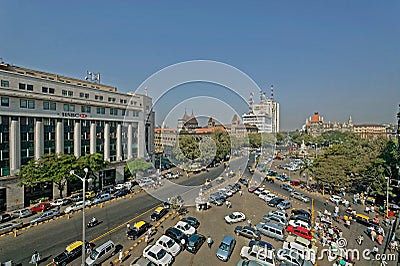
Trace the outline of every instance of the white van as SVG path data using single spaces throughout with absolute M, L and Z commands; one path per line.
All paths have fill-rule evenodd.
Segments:
M 110 193 L 106 193 L 102 194 L 94 199 L 93 204 L 97 204 L 111 199 L 111 197 Z
M 97 247 L 86 260 L 86 265 L 92 266 L 93 265 L 101 265 L 101 263 L 105 262 L 107 259 L 116 254 L 115 247 L 115 245 L 113 241 L 110 240 Z

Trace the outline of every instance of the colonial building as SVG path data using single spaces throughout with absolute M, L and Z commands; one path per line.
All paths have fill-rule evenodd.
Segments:
M 44 184 L 42 188 L 35 190 L 16 186 L 20 180 L 15 176 L 23 165 L 27 164 L 29 160 L 38 159 L 44 154 L 51 153 L 73 154 L 77 157 L 87 154 L 101 153 L 106 161 L 111 162 L 110 167 L 100 175 L 103 179 L 101 185 L 112 184 L 123 180 L 124 161 L 137 157 L 144 158 L 154 153 L 154 114 L 152 110 L 152 99 L 145 95 L 118 92 L 115 87 L 87 81 L 15 66 L 0 62 L 0 94 L 1 98 L 0 119 L 0 209 L 11 209 L 28 205 L 30 200 L 43 196 L 53 198 L 53 191 L 57 192 L 51 184 Z M 68 185 L 67 194 L 71 191 Z
M 385 125 L 373 124 L 355 124 L 354 127 L 354 133 L 360 136 L 361 138 L 366 139 L 375 139 L 381 137 L 387 138 L 388 137 L 387 132 L 387 128 Z
M 353 130 L 353 125 L 351 115 L 349 118 L 347 123 L 333 122 L 324 122 L 324 120 L 322 116 L 320 116 L 318 112 L 315 112 L 312 117 L 307 118 L 305 123 L 302 128 L 303 132 L 312 136 L 318 136 L 325 132 L 332 131 L 348 132 L 352 132 Z
M 156 153 L 163 153 L 169 155 L 177 141 L 177 129 L 171 128 L 157 128 L 156 127 L 154 136 L 155 142 L 154 144 Z
M 235 114 L 232 119 L 231 124 L 229 124 L 225 125 L 225 127 L 231 137 L 234 137 L 239 139 L 246 138 L 248 133 L 257 133 L 259 128 L 255 125 L 251 124 L 241 124 L 241 122 L 239 116 Z

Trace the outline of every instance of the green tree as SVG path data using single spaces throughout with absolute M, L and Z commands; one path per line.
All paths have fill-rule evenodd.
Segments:
M 308 185 L 308 179 L 309 181 L 310 174 L 312 174 L 314 170 L 313 169 L 313 165 L 312 161 L 307 158 L 306 160 L 303 160 L 303 164 L 301 166 L 300 170 L 300 174 L 301 176 L 304 172 L 305 174 L 306 182 Z
M 84 170 L 82 169 L 87 168 L 88 168 L 88 172 L 87 176 L 88 178 L 93 177 L 94 183 L 96 183 L 99 178 L 98 174 L 97 176 L 98 171 L 104 169 L 108 164 L 108 162 L 103 160 L 103 154 L 97 153 L 95 154 L 86 154 L 82 156 L 77 159 L 77 164 L 75 168 L 75 173 L 80 176 L 85 176 Z
M 229 135 L 226 131 L 220 130 L 219 129 L 212 132 L 211 137 L 214 141 L 217 149 L 216 152 L 215 160 L 219 161 L 224 160 L 229 153 L 230 153 L 231 147 L 231 142 L 229 136 Z
M 76 159 L 74 155 L 62 154 L 45 154 L 41 159 L 37 160 L 30 160 L 27 165 L 23 166 L 18 174 L 22 179 L 19 185 L 24 185 L 30 187 L 35 187 L 38 183 L 47 181 L 54 183 L 59 191 L 60 198 L 64 197 L 63 196 L 63 191 L 68 180 L 72 180 L 76 177 L 70 176 L 70 171 L 77 169 Z
M 134 177 L 132 178 L 136 178 L 136 173 L 139 171 L 143 171 L 148 169 L 152 167 L 152 163 L 150 162 L 148 162 L 143 159 L 136 158 L 127 162 L 127 163 L 124 169 L 125 173 L 125 174 L 129 173 Z

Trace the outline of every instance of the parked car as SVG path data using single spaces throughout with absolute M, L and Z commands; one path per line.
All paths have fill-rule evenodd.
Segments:
M 234 230 L 235 234 L 243 236 L 247 238 L 259 240 L 261 239 L 261 235 L 259 231 L 255 230 L 254 229 L 254 228 L 247 226 L 237 226 Z
M 105 194 L 101 194 L 95 197 L 94 201 L 93 199 L 93 204 L 97 204 L 107 201 L 111 199 L 111 197 L 110 193 L 103 193 Z
M 256 191 L 258 187 L 256 186 L 252 186 L 248 188 L 248 192 L 252 193 Z
M 87 257 L 85 262 L 87 266 L 101 265 L 104 262 L 109 258 L 117 253 L 117 249 L 115 246 L 114 242 L 110 240 L 109 240 L 104 243 L 100 245 L 91 252 L 91 254 Z
M 11 221 L 13 218 L 11 214 L 6 213 L 4 214 L 0 214 L 0 223 L 5 223 L 3 222 Z
M 284 210 L 272 210 L 267 214 L 272 215 L 278 216 L 282 218 L 287 219 L 288 215 Z
M 168 214 L 168 209 L 161 207 L 159 207 L 155 209 L 153 213 L 152 213 L 150 217 L 152 221 L 157 221 L 163 217 L 167 212 Z
M 284 199 L 277 197 L 274 198 L 268 202 L 268 206 L 272 207 L 276 207 L 277 205 L 283 201 L 284 201 Z
M 248 184 L 248 180 L 245 178 L 239 178 L 239 180 L 237 180 L 245 186 L 249 185 Z
M 224 217 L 226 223 L 230 224 L 240 222 L 245 221 L 246 217 L 245 216 L 242 212 L 234 212 Z
M 35 218 L 30 221 L 30 224 L 36 224 L 43 221 L 51 219 L 59 215 L 59 212 L 55 210 L 50 210 L 41 214 L 40 216 Z
M 172 264 L 173 262 L 173 256 L 166 251 L 166 250 L 159 246 L 155 245 L 148 245 L 143 251 L 143 257 L 147 258 L 149 260 L 159 266 L 167 266 Z
M 276 176 L 276 179 L 282 181 L 280 182 L 285 182 L 289 181 L 289 178 L 283 174 Z
M 263 218 L 266 222 L 269 222 L 276 223 L 283 226 L 287 226 L 288 223 L 286 219 L 282 217 L 274 215 L 264 215 Z
M 265 265 L 261 263 L 254 260 L 240 259 L 237 264 L 237 266 L 263 266 Z
M 176 242 L 182 245 L 182 246 L 186 246 L 188 242 L 188 237 L 185 233 L 178 229 L 174 227 L 170 227 L 172 228 L 168 228 L 165 232 L 165 235 L 169 236 L 171 238 Z
M 10 232 L 17 229 L 22 228 L 23 224 L 22 222 L 6 222 L 8 223 L 1 224 L 0 227 L 0 234 L 2 234 Z
M 299 220 L 309 223 L 311 222 L 311 217 L 306 216 L 301 214 L 296 214 L 298 215 L 291 215 L 289 220 Z
M 258 195 L 264 191 L 266 189 L 262 187 L 258 187 L 254 192 L 254 194 Z
M 293 191 L 295 192 L 291 192 L 290 196 L 294 198 L 302 201 L 306 203 L 310 201 L 309 197 L 308 197 L 303 194 L 299 192 Z
M 42 202 L 44 203 L 40 203 L 30 208 L 31 211 L 34 212 L 41 212 L 49 210 L 51 207 L 50 203 L 48 202 Z
M 188 238 L 188 244 L 186 248 L 189 252 L 193 253 L 197 253 L 197 252 L 201 247 L 205 241 L 206 239 L 207 238 L 203 235 L 199 234 L 194 234 Z
M 310 219 L 311 219 L 311 215 L 308 211 L 301 209 L 295 209 L 297 210 L 292 210 L 291 213 L 293 215 L 302 215 L 309 218 Z
M 66 249 L 61 253 L 53 258 L 53 263 L 56 265 L 62 265 L 62 266 L 66 265 L 82 255 L 82 250 L 83 244 L 82 246 L 83 241 L 75 241 L 66 247 Z
M 266 248 L 266 249 L 271 250 L 275 250 L 275 249 L 272 244 L 269 243 L 264 241 L 258 240 L 251 240 L 248 245 L 250 247 L 254 246 L 255 245 Z
M 125 188 L 123 189 L 122 189 L 116 192 L 116 194 L 115 192 L 113 196 L 116 198 L 125 196 L 129 194 L 131 192 L 127 189 Z
M 186 234 L 186 235 L 190 236 L 196 233 L 196 229 L 194 227 L 187 223 L 182 221 L 178 221 L 176 225 L 174 227 L 180 230 Z
M 70 199 L 72 202 L 76 202 L 83 201 L 83 195 L 81 194 L 78 194 L 71 196 Z
M 62 199 L 57 199 L 49 204 L 51 204 L 51 206 L 63 206 L 68 204 L 72 201 L 70 199 L 64 198 Z
M 297 227 L 297 226 L 305 228 L 308 230 L 311 230 L 311 225 L 308 223 L 302 220 L 290 220 L 288 224 L 289 225 L 294 226 L 292 227 Z
M 19 209 L 21 210 L 17 210 L 13 212 L 12 213 L 11 215 L 16 218 L 25 218 L 30 216 L 34 214 L 33 213 L 30 209 Z
M 295 251 L 287 249 L 279 249 L 276 254 L 278 255 L 276 256 L 278 260 L 287 263 L 289 263 L 289 265 L 304 266 L 310 266 L 314 265 L 310 262 L 302 259 L 300 255 Z
M 96 197 L 96 193 L 92 191 L 86 191 L 85 196 L 85 198 L 90 200 Z
M 283 200 L 285 201 L 280 202 L 276 207 L 281 210 L 285 210 L 291 208 L 292 206 L 291 202 L 287 200 Z
M 72 205 L 67 207 L 64 211 L 64 213 L 68 214 L 69 213 L 74 212 L 72 211 L 76 211 L 83 208 L 83 201 L 79 201 Z M 89 200 L 85 200 L 85 207 L 91 206 L 91 201 Z
M 310 240 L 312 239 L 312 235 L 310 230 L 308 230 L 305 228 L 297 226 L 296 227 L 289 225 L 286 230 L 287 230 L 287 232 L 300 236 L 306 239 Z
M 314 264 L 315 264 L 317 256 L 318 256 L 318 247 L 314 245 L 311 244 L 311 241 L 299 236 L 289 235 L 283 244 L 283 249 L 290 249 L 295 251 L 300 255 L 302 259 L 310 261 Z
M 185 217 L 180 220 L 189 224 L 195 228 L 197 229 L 199 227 L 200 223 L 195 217 L 192 217 L 188 216 L 190 217 Z
M 296 191 L 294 190 L 296 189 L 291 186 L 287 184 L 281 184 L 280 186 L 281 188 L 290 192 Z
M 139 221 L 134 224 L 133 228 L 130 229 L 127 233 L 128 240 L 129 239 L 134 240 L 141 236 L 142 235 L 152 226 L 150 223 L 143 221 Z
M 332 195 L 329 199 L 329 200 L 337 205 L 339 205 L 342 200 L 342 199 L 341 197 L 336 195 Z
M 225 236 L 219 246 L 216 254 L 217 258 L 223 261 L 228 261 L 233 251 L 236 244 L 236 240 L 233 237 L 229 236 Z
M 275 266 L 274 252 L 272 251 L 256 245 L 255 245 L 251 247 L 251 248 L 247 246 L 242 247 L 240 254 L 241 258 L 243 258 L 256 261 L 261 263 L 266 266 Z
M 177 243 L 173 239 L 168 236 L 164 235 L 163 235 L 156 241 L 155 245 L 157 245 L 161 247 L 171 254 L 171 255 L 175 257 L 179 254 L 181 250 L 181 246 Z

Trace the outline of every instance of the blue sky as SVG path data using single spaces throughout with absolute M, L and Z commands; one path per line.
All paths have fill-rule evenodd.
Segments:
M 186 1 L 95 1 L 2 1 L 0 30 L 1 34 L 0 56 L 4 61 L 16 65 L 79 78 L 83 78 L 87 70 L 102 73 L 102 83 L 116 86 L 121 91 L 134 91 L 152 74 L 170 65 L 185 61 L 201 59 L 219 61 L 233 66 L 250 76 L 259 87 L 268 91 L 271 84 L 275 86 L 275 98 L 279 101 L 281 110 L 281 130 L 299 128 L 307 117 L 317 110 L 328 121 L 345 121 L 351 114 L 355 123 L 394 123 L 400 100 L 400 24 L 398 17 L 400 2 L 392 1 L 203 1 L 197 3 Z M 184 90 L 189 95 L 204 95 L 206 90 L 214 91 L 216 87 L 205 84 L 189 84 Z M 161 88 L 153 89 L 149 87 L 148 93 L 156 99 L 164 92 Z M 250 90 L 257 94 L 258 89 L 247 87 L 238 92 L 247 100 Z M 219 112 L 216 104 L 201 104 L 205 110 Z M 222 120 L 230 121 L 231 115 L 221 111 Z M 186 107 L 180 104 L 181 111 L 186 108 L 191 112 L 193 105 Z M 204 113 L 197 109 L 194 113 Z

